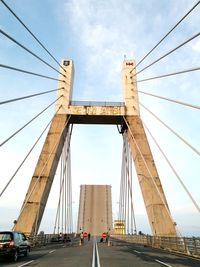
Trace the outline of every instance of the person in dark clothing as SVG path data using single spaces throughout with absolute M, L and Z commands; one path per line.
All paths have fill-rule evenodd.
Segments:
M 65 233 L 63 237 L 63 243 L 66 243 L 67 238 L 67 234 Z
M 89 231 L 88 236 L 88 241 L 90 241 L 90 240 L 91 235 Z

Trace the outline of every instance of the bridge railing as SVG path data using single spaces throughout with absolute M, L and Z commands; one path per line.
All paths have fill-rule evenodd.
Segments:
M 97 101 L 72 101 L 71 100 L 70 105 L 75 106 L 99 106 L 110 107 L 108 106 L 113 107 L 118 106 L 122 107 L 126 105 L 125 104 L 124 102 L 113 102 Z
M 114 235 L 112 236 L 111 237 L 111 241 L 114 243 L 120 241 L 137 244 L 139 244 L 152 247 L 166 250 L 170 251 L 184 254 L 200 258 L 200 237 L 162 237 L 146 235 Z
M 64 236 L 61 237 L 59 234 L 38 234 L 40 235 L 30 236 L 29 236 L 28 240 L 29 240 L 31 247 L 45 246 L 46 245 L 54 243 L 62 243 L 67 241 L 65 239 L 64 241 Z M 74 239 L 74 233 L 69 233 L 71 234 L 67 234 L 67 237 L 69 237 L 71 241 L 72 240 Z

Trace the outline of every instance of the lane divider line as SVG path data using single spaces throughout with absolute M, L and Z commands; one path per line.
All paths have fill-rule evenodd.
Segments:
M 139 254 L 143 253 L 136 250 L 133 251 Z
M 94 236 L 93 241 L 93 252 L 92 263 L 92 267 L 95 267 L 95 239 L 96 239 Z
M 92 267 L 101 267 L 100 262 L 99 256 L 97 243 L 96 238 L 95 236 L 93 239 L 93 252 L 92 263 Z
M 33 260 L 30 261 L 16 267 L 22 267 L 27 265 L 35 261 Z
M 172 265 L 169 265 L 161 261 L 157 260 L 154 260 L 157 262 L 163 265 L 168 267 L 172 267 Z
M 96 249 L 97 263 L 97 267 L 101 267 L 100 262 L 98 250 L 97 241 L 96 243 Z
M 53 250 L 49 252 L 49 254 L 55 252 L 57 250 Z

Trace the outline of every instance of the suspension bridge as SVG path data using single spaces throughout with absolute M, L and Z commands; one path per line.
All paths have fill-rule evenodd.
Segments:
M 177 45 L 143 67 L 145 61 L 175 30 L 199 8 L 200 1 L 195 2 L 166 34 L 137 62 L 133 59 L 124 58 L 121 69 L 123 97 L 122 101 L 77 101 L 73 97 L 74 83 L 76 65 L 72 59 L 65 58 L 58 61 L 55 57 L 33 31 L 6 1 L 0 0 L 1 7 L 15 22 L 14 26 L 19 24 L 32 40 L 31 45 L 26 45 L 10 32 L 0 29 L 0 33 L 3 40 L 32 57 L 50 69 L 51 73 L 56 72 L 56 76 L 42 73 L 35 70 L 21 68 L 14 62 L 10 65 L 5 62 L 1 62 L 0 67 L 3 75 L 9 80 L 16 77 L 19 88 L 24 85 L 29 86 L 23 81 L 29 76 L 46 81 L 57 82 L 57 88 L 24 95 L 19 94 L 14 97 L 9 90 L 1 89 L 2 95 L 0 104 L 2 109 L 11 105 L 15 106 L 14 110 L 17 114 L 23 101 L 32 101 L 30 105 L 23 113 L 23 118 L 34 106 L 35 100 L 56 93 L 56 98 L 23 124 L 20 119 L 16 116 L 10 124 L 19 126 L 13 130 L 10 126 L 10 134 L 4 134 L 3 123 L 0 144 L 2 152 L 2 160 L 7 153 L 6 146 L 12 156 L 11 142 L 13 149 L 24 150 L 23 136 L 20 142 L 14 143 L 17 138 L 32 125 L 34 132 L 37 125 L 41 126 L 39 135 L 27 149 L 18 165 L 12 164 L 12 160 L 3 164 L 11 174 L 2 180 L 0 191 L 0 199 L 5 203 L 13 184 L 23 173 L 24 166 L 32 161 L 35 165 L 31 165 L 31 174 L 27 173 L 23 175 L 33 177 L 25 183 L 28 187 L 19 213 L 5 230 L 23 231 L 36 244 L 41 237 L 44 243 L 51 244 L 49 248 L 34 250 L 30 260 L 21 264 L 44 266 L 51 264 L 57 264 L 69 266 L 108 266 L 149 266 L 199 266 L 199 259 L 186 258 L 161 251 L 153 250 L 153 248 L 168 250 L 199 258 L 200 252 L 200 239 L 196 237 L 186 239 L 182 234 L 171 210 L 160 173 L 163 174 L 157 159 L 161 157 L 170 171 L 170 175 L 175 177 L 180 189 L 171 189 L 172 194 L 176 194 L 178 190 L 182 190 L 190 201 L 193 208 L 198 215 L 200 211 L 198 200 L 184 181 L 184 175 L 180 174 L 178 170 L 151 130 L 143 114 L 144 111 L 149 122 L 151 117 L 175 138 L 173 142 L 174 152 L 180 155 L 177 151 L 176 143 L 182 143 L 194 157 L 200 157 L 199 146 L 195 146 L 177 130 L 165 121 L 141 100 L 142 96 L 146 96 L 198 112 L 200 105 L 161 95 L 142 90 L 140 84 L 145 84 L 153 80 L 165 80 L 164 78 L 198 73 L 200 67 L 196 66 L 141 79 L 137 76 L 190 43 L 200 36 L 199 32 L 182 39 Z M 98 187 L 91 188 L 85 184 L 84 193 L 80 196 L 79 211 L 79 219 L 74 228 L 73 191 L 73 170 L 71 166 L 71 147 L 73 152 L 73 147 L 71 143 L 75 126 L 84 125 L 114 125 L 122 141 L 121 181 L 114 180 L 120 188 L 119 192 L 117 217 L 113 218 L 111 200 L 111 191 L 102 191 L 98 194 Z M 54 223 L 48 237 L 40 232 L 40 227 L 51 190 L 56 175 L 59 175 L 59 193 L 56 199 L 57 203 Z M 134 195 L 135 180 L 133 176 L 137 177 L 139 184 L 151 232 L 146 236 L 138 229 Z M 92 241 L 79 242 L 79 233 L 86 231 L 96 235 Z M 46 125 L 39 118 L 52 108 L 54 109 Z M 63 234 L 71 237 L 70 247 L 62 243 Z M 46 53 L 47 57 L 34 51 L 35 44 Z M 106 242 L 98 243 L 102 232 L 106 233 Z M 12 199 L 16 202 L 18 191 L 17 187 Z M 41 261 L 37 260 L 42 255 L 49 255 Z M 37 155 L 34 150 L 40 145 L 40 151 Z M 18 181 L 20 187 L 24 187 L 23 183 Z M 192 168 L 191 173 L 198 177 Z M 81 161 L 87 160 L 83 155 Z M 75 168 L 79 168 L 78 162 Z

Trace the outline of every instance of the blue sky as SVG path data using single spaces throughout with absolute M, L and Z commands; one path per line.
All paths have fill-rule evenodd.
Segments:
M 103 0 L 99 1 L 85 0 L 70 0 L 16 1 L 6 0 L 8 4 L 36 35 L 58 60 L 62 58 L 69 58 L 74 60 L 75 68 L 75 76 L 73 96 L 73 100 L 122 101 L 121 66 L 124 57 L 133 58 L 138 62 L 173 25 L 189 10 L 196 1 L 186 0 L 175 1 L 171 0 L 139 0 Z M 78 206 L 79 184 L 111 184 L 113 199 L 113 216 L 117 217 L 117 205 L 119 193 L 122 139 L 115 126 L 93 126 L 89 125 L 81 126 L 76 125 L 73 130 L 72 145 L 72 170 L 74 211 Z M 199 157 L 163 127 L 141 108 L 141 116 L 162 147 L 198 203 L 200 203 L 199 188 Z M 172 214 L 182 234 L 200 235 L 200 217 L 174 176 L 149 138 L 152 147 L 156 163 Z M 140 101 L 144 104 L 199 150 L 200 147 L 199 131 L 200 127 L 199 111 L 140 94 Z M 53 115 L 54 106 L 0 149 L 1 170 L 0 189 L 4 186 L 42 130 Z M 141 83 L 137 84 L 139 90 L 157 94 L 195 104 L 200 103 L 199 82 L 199 72 Z M 43 138 L 23 168 L 0 200 L 1 214 L 5 214 L 4 219 L 0 218 L 0 227 L 9 227 L 18 214 L 29 183 L 42 145 Z M 55 93 L 1 106 L 0 119 L 0 138 L 1 142 L 55 99 Z M 57 88 L 57 82 L 0 69 L 0 99 L 3 100 Z M 161 74 L 199 66 L 200 46 L 200 39 L 198 38 L 137 76 L 139 79 L 155 76 Z M 0 64 L 6 64 L 57 78 L 58 74 L 0 35 Z M 199 6 L 184 21 L 141 65 L 138 70 L 145 66 L 199 31 Z M 9 34 L 56 67 L 53 61 L 11 15 L 1 3 L 0 6 L 0 27 Z M 45 231 L 49 232 L 53 229 L 54 215 L 58 197 L 58 175 L 56 175 L 45 213 L 42 225 Z M 144 207 L 136 177 L 134 179 L 134 199 L 136 214 L 136 219 L 144 232 L 148 231 Z M 45 223 L 52 220 L 52 225 Z

